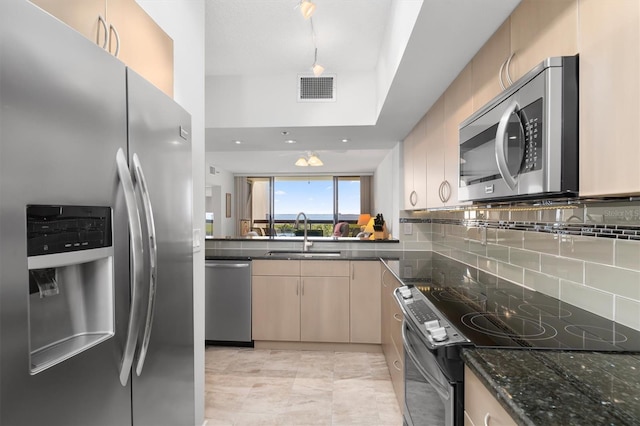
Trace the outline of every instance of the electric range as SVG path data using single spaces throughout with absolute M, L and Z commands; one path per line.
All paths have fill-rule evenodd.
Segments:
M 640 352 L 640 332 L 539 292 L 512 283 L 436 253 L 429 253 L 430 258 L 423 262 L 425 266 L 415 271 L 410 267 L 391 268 L 405 285 L 395 290 L 394 295 L 404 315 L 403 330 L 405 391 L 404 424 L 409 425 L 433 424 L 450 426 L 464 424 L 464 364 L 460 356 L 463 347 L 545 350 L 619 352 Z

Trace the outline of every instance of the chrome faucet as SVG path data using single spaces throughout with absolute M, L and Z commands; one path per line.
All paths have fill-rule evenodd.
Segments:
M 306 214 L 303 212 L 299 212 L 295 220 L 294 227 L 299 230 L 299 222 L 300 216 L 303 216 L 304 220 L 303 248 L 302 251 L 304 252 L 308 251 L 308 247 L 312 246 L 314 242 L 308 241 L 307 228 L 307 224 L 308 222 Z

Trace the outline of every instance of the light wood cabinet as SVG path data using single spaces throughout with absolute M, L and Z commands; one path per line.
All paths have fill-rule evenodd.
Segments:
M 459 124 L 473 113 L 472 108 L 473 103 L 472 90 L 472 65 L 467 65 L 444 93 L 444 181 L 449 189 L 448 199 L 442 205 L 449 206 L 467 204 L 471 202 L 463 203 L 459 202 L 458 197 L 459 171 Z
M 465 426 L 479 426 L 489 424 L 493 426 L 504 426 L 517 424 L 483 384 L 477 376 L 465 365 L 464 378 L 464 388 Z
M 107 17 L 109 24 L 115 27 L 119 35 L 119 58 L 130 67 L 168 95 L 173 98 L 173 41 L 142 8 L 133 0 L 107 0 Z M 115 47 L 112 43 L 110 50 L 113 54 Z M 115 38 L 111 35 L 110 42 L 115 42 Z
M 381 322 L 382 334 L 381 338 L 383 351 L 391 377 L 393 385 L 398 402 L 401 407 L 404 405 L 404 349 L 402 343 L 402 314 L 393 295 L 393 291 L 402 284 L 386 267 L 383 267 L 381 277 L 381 301 L 382 309 Z
M 59 19 L 114 55 L 169 96 L 173 97 L 173 41 L 134 0 L 32 0 L 32 2 Z
M 349 299 L 349 261 L 277 260 L 254 260 L 252 267 L 252 340 L 277 341 L 329 342 L 349 342 Z
M 300 301 L 299 290 L 300 278 L 283 276 L 252 276 L 252 340 L 296 341 L 300 341 Z
M 570 56 L 578 53 L 578 0 L 523 0 L 511 15 L 511 48 L 514 55 L 508 71 L 513 81 L 517 80 L 532 68 L 546 58 L 552 56 Z M 599 2 L 606 3 L 609 8 L 614 8 L 609 2 Z
M 580 55 L 579 63 L 580 111 L 579 121 L 580 143 L 579 149 L 580 161 L 580 196 L 614 196 L 640 194 L 640 168 L 637 163 L 640 156 L 640 130 L 638 126 L 640 119 L 640 23 L 640 3 L 636 0 L 581 0 L 579 5 L 580 21 L 579 33 Z
M 500 93 L 503 89 L 500 84 L 500 71 L 503 65 L 509 57 L 511 50 L 510 17 L 505 21 L 475 55 L 471 62 L 472 66 L 472 112 L 475 112 Z
M 304 342 L 331 342 L 344 343 L 349 341 L 349 261 L 301 261 L 301 279 L 300 340 Z
M 306 277 L 302 276 L 302 283 L 300 317 L 300 340 L 304 342 L 331 342 L 344 343 L 349 342 L 349 277 Z
M 254 260 L 252 264 L 252 340 L 300 341 L 300 260 Z
M 355 343 L 381 344 L 381 263 L 378 261 L 351 261 L 350 290 L 350 342 Z
M 416 125 L 403 142 L 404 187 L 404 193 L 403 204 L 405 210 L 416 210 L 427 208 L 426 169 L 427 148 L 426 141 L 426 115 Z
M 444 173 L 446 159 L 445 158 L 444 117 L 444 94 L 435 102 L 426 115 L 426 136 L 425 134 L 427 152 L 426 159 L 427 183 L 427 208 L 438 207 L 442 206 L 444 202 L 443 188 L 446 187 Z

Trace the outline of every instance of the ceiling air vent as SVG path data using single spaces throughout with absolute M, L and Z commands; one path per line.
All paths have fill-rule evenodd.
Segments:
M 332 102 L 336 100 L 335 91 L 335 75 L 326 75 L 326 74 L 320 77 L 301 75 L 298 76 L 298 102 Z

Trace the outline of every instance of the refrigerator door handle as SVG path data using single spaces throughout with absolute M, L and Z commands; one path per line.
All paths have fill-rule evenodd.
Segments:
M 124 192 L 126 206 L 129 224 L 129 230 L 132 258 L 132 267 L 131 300 L 127 336 L 121 364 L 120 375 L 120 381 L 123 386 L 126 386 L 133 361 L 138 336 L 139 326 L 141 319 L 142 294 L 140 290 L 140 282 L 143 276 L 143 263 L 140 257 L 142 254 L 142 236 L 141 225 L 135 195 L 134 188 L 127 162 L 123 149 L 119 147 L 116 157 L 116 161 L 119 178 Z
M 150 262 L 149 279 L 149 292 L 147 304 L 147 309 L 144 332 L 141 346 L 139 350 L 136 368 L 136 374 L 140 377 L 146 356 L 150 338 L 155 310 L 155 305 L 157 286 L 157 250 L 156 235 L 154 217 L 145 177 L 138 157 L 136 153 L 133 154 L 133 167 L 135 180 L 139 185 L 143 202 L 143 209 L 145 216 L 149 241 L 149 258 Z

